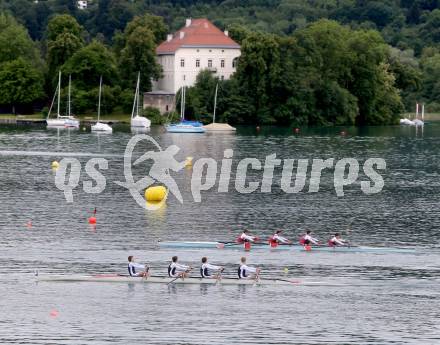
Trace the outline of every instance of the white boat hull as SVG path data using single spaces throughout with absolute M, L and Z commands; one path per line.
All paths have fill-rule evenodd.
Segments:
M 112 127 L 105 123 L 97 122 L 96 124 L 91 126 L 91 130 L 97 132 L 106 132 L 110 133 L 113 131 Z
M 205 128 L 206 131 L 211 132 L 236 132 L 236 128 L 233 127 L 226 123 L 213 123 L 209 124 L 202 127 Z
M 151 121 L 148 119 L 144 117 L 138 116 L 136 116 L 131 119 L 131 127 L 138 128 L 150 128 L 151 125 Z
M 79 128 L 79 120 L 78 120 L 73 117 L 64 116 L 54 119 L 46 119 L 47 126 L 52 127 L 68 127 Z
M 175 125 L 170 125 L 166 126 L 166 128 L 167 132 L 172 133 L 204 133 L 206 130 L 202 127 L 200 125 L 200 127 L 189 125 L 185 125 L 177 124 Z
M 109 274 L 107 275 L 40 275 L 36 277 L 37 281 L 52 282 L 96 282 L 119 283 L 140 283 L 163 284 L 195 284 L 218 285 L 301 285 L 305 286 L 322 285 L 336 285 L 323 282 L 318 282 L 283 279 L 261 279 L 257 281 L 250 279 L 227 278 L 223 278 L 219 280 L 207 278 L 199 278 L 189 277 L 184 279 L 178 278 L 178 279 L 166 277 L 157 277 L 153 276 L 148 278 L 124 276 Z

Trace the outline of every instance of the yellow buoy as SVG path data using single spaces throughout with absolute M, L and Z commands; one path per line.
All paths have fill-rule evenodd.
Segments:
M 284 269 L 284 273 L 287 274 L 289 270 L 286 266 Z
M 59 163 L 57 161 L 53 161 L 51 164 L 52 169 L 58 169 L 59 167 Z
M 186 167 L 190 167 L 192 166 L 193 158 L 194 157 L 189 157 L 191 156 L 187 157 L 186 156 L 185 165 Z
M 156 202 L 161 201 L 165 198 L 167 194 L 167 189 L 163 186 L 152 186 L 154 187 L 150 187 L 145 190 L 145 198 L 147 202 Z

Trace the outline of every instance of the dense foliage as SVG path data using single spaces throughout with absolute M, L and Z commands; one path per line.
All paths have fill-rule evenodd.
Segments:
M 122 110 L 129 111 L 137 71 L 141 72 L 143 90 L 151 89 L 151 80 L 161 76 L 161 70 L 154 60 L 154 47 L 165 38 L 167 32 L 179 28 L 187 17 L 207 17 L 221 28 L 227 27 L 232 35 L 242 46 L 242 56 L 239 61 L 237 72 L 231 80 L 221 81 L 205 70 L 199 77 L 197 84 L 187 91 L 187 115 L 209 121 L 212 111 L 215 86 L 219 84 L 217 112 L 219 118 L 236 123 L 315 124 L 393 124 L 404 110 L 412 110 L 415 102 L 425 102 L 429 111 L 440 111 L 440 0 L 245 0 L 170 0 L 92 0 L 87 10 L 78 10 L 75 0 L 0 0 L 0 105 L 14 107 L 50 100 L 56 83 L 56 72 L 61 69 L 65 75 L 72 74 L 74 109 L 77 113 L 95 111 L 99 74 L 104 76 L 104 100 L 106 111 Z

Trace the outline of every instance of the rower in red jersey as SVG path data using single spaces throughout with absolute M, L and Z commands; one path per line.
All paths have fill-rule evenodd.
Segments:
M 293 242 L 282 236 L 282 234 L 283 230 L 277 230 L 269 239 L 269 245 L 270 243 L 271 247 L 275 247 L 279 244 L 290 244 Z

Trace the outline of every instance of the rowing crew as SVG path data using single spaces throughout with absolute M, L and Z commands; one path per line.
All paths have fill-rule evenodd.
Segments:
M 250 243 L 259 242 L 260 238 L 250 233 L 249 230 L 244 230 L 242 234 L 238 236 L 236 241 L 239 243 L 244 243 L 246 249 L 250 249 Z M 312 236 L 312 232 L 309 230 L 300 237 L 299 243 L 307 249 L 311 249 L 311 245 L 320 245 L 320 241 Z M 282 236 L 283 230 L 277 230 L 269 239 L 269 243 L 272 247 L 276 247 L 280 244 L 292 244 L 292 241 Z M 328 246 L 334 247 L 339 246 L 344 246 L 348 245 L 348 242 L 342 239 L 340 233 L 335 233 L 328 241 Z
M 221 276 L 225 269 L 221 266 L 213 265 L 209 263 L 207 257 L 202 257 L 201 261 L 200 272 L 201 278 L 214 279 L 221 280 Z M 171 278 L 186 278 L 194 267 L 178 263 L 178 256 L 173 256 L 171 262 L 168 267 L 168 276 Z M 246 263 L 246 257 L 242 257 L 237 272 L 239 279 L 253 279 L 258 280 L 261 271 L 260 268 L 249 266 Z M 141 277 L 148 278 L 150 275 L 148 266 L 136 263 L 133 256 L 128 256 L 128 271 L 130 276 L 135 277 Z

